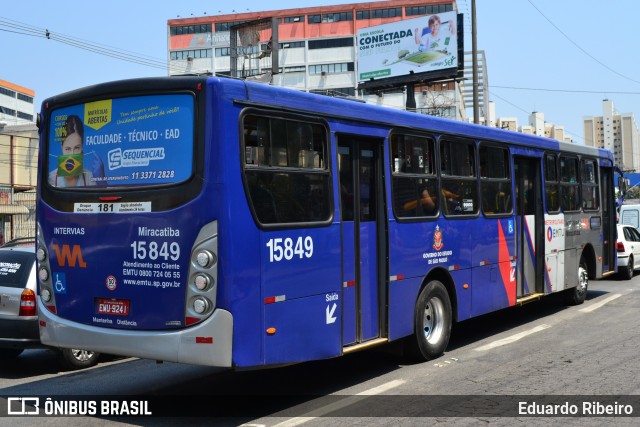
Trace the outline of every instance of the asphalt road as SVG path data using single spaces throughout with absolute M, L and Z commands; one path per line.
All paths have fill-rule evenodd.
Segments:
M 77 372 L 59 372 L 54 353 L 44 350 L 30 350 L 14 361 L 0 363 L 0 396 L 72 396 L 89 399 L 93 396 L 115 396 L 163 402 L 161 414 L 179 407 L 180 413 L 211 414 L 209 419 L 196 419 L 147 416 L 132 418 L 80 417 L 21 417 L 0 418 L 0 425 L 22 426 L 129 425 L 258 425 L 283 427 L 306 426 L 476 425 L 480 424 L 501 425 L 637 425 L 640 405 L 640 389 L 640 333 L 640 275 L 629 281 L 609 280 L 591 282 L 586 303 L 570 308 L 553 296 L 537 302 L 491 314 L 456 325 L 446 354 L 437 360 L 424 363 L 411 363 L 400 357 L 397 344 L 375 351 L 366 351 L 335 359 L 264 370 L 233 372 L 210 368 L 134 359 L 105 358 L 97 367 Z M 527 414 L 527 410 L 548 410 L 549 405 L 590 415 L 601 405 L 611 404 L 622 413 L 631 408 L 633 417 L 617 416 L 595 417 L 536 417 Z

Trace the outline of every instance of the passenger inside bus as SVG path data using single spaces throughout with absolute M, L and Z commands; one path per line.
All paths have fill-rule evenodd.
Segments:
M 436 214 L 437 209 L 437 205 L 435 201 L 429 192 L 427 187 L 425 186 L 420 193 L 420 197 L 414 200 L 411 200 L 403 204 L 403 210 L 407 211 L 419 209 L 418 216 L 432 216 Z

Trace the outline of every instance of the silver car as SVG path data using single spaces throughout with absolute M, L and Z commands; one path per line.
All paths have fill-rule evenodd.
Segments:
M 25 349 L 34 348 L 46 348 L 40 341 L 36 297 L 37 290 L 36 281 L 35 245 L 32 241 L 10 243 L 0 248 L 0 358 L 5 360 L 19 356 Z M 92 366 L 97 363 L 99 353 L 82 350 L 59 348 L 58 350 L 61 363 L 68 369 L 78 369 Z

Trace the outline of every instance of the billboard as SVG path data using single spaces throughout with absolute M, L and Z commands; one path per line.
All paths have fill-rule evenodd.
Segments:
M 107 99 L 62 107 L 52 112 L 47 157 L 49 185 L 60 188 L 102 186 L 136 186 L 160 184 L 170 184 L 185 181 L 191 177 L 193 166 L 194 126 L 194 97 L 187 94 L 162 94 L 156 95 Z
M 383 79 L 414 74 L 420 74 L 451 69 L 454 75 L 459 65 L 458 34 L 456 28 L 457 16 L 455 11 L 451 11 L 382 25 L 369 27 L 358 30 L 357 38 L 358 48 L 358 82 Z

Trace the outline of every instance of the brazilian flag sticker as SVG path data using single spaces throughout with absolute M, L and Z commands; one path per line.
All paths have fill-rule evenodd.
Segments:
M 70 155 L 62 155 L 58 156 L 58 176 L 70 177 L 80 175 L 83 171 L 83 154 L 72 154 Z

